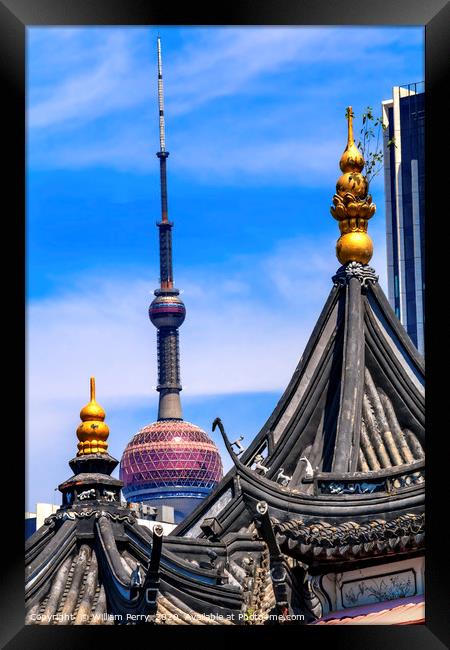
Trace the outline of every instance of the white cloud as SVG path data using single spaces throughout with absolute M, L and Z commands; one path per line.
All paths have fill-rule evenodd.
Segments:
M 150 97 L 146 71 L 133 70 L 133 60 L 131 42 L 132 33 L 123 30 L 110 32 L 100 41 L 100 45 L 92 54 L 93 61 L 84 62 L 69 68 L 72 72 L 58 84 L 49 84 L 40 92 L 41 98 L 30 105 L 28 112 L 28 127 L 32 129 L 52 127 L 67 122 L 78 124 L 94 120 L 118 110 L 122 110 L 140 103 Z M 42 95 L 47 89 L 47 96 L 42 99 Z
M 146 396 L 156 383 L 156 333 L 147 316 L 147 309 L 152 297 L 149 283 L 141 278 L 134 281 L 86 279 L 85 289 L 52 298 L 32 302 L 28 311 L 28 328 L 29 346 L 28 371 L 31 394 L 35 399 L 45 399 L 50 394 L 61 400 L 79 391 L 89 374 L 96 374 L 105 398 L 133 398 Z M 280 388 L 281 374 L 272 371 L 263 377 L 259 369 L 249 369 L 247 360 L 254 359 L 258 366 L 262 348 L 272 357 L 280 359 L 280 369 L 289 350 L 285 340 L 276 340 L 272 333 L 283 323 L 283 314 L 260 295 L 252 295 L 250 286 L 236 279 L 228 279 L 223 283 L 209 275 L 208 289 L 179 275 L 189 315 L 180 333 L 183 353 L 183 380 L 192 395 Z M 220 371 L 216 381 L 211 381 L 213 368 L 221 368 L 224 364 L 234 372 Z M 273 292 L 273 279 L 268 272 L 266 284 L 270 296 Z M 244 347 L 247 351 L 245 359 L 241 353 Z
M 420 31 L 403 28 L 250 27 L 180 29 L 181 45 L 163 52 L 169 148 L 175 152 L 170 172 L 191 176 L 204 184 L 219 181 L 235 185 L 266 182 L 315 187 L 333 184 L 344 140 L 343 107 L 371 94 L 374 80 L 379 83 L 386 70 L 401 71 L 407 56 L 407 44 L 417 48 L 421 41 Z M 56 30 L 40 30 L 31 45 L 30 56 L 40 61 L 39 69 L 58 70 L 53 76 L 29 78 L 29 166 L 50 169 L 75 169 L 102 167 L 137 173 L 148 173 L 154 169 L 153 145 L 156 149 L 156 87 L 151 56 L 154 34 L 151 30 L 117 28 Z M 350 39 L 365 73 L 360 76 L 354 65 L 331 64 L 341 60 L 342 45 Z M 55 63 L 54 50 L 60 48 L 62 60 Z M 338 113 L 342 116 L 342 133 L 339 129 Z M 357 92 L 355 88 L 355 73 L 358 77 Z
M 358 59 L 365 59 L 365 74 L 369 74 L 372 67 L 399 61 L 399 57 L 393 57 L 391 53 L 381 51 L 386 46 L 402 42 L 418 42 L 412 31 L 408 36 L 404 29 L 363 28 L 309 27 L 246 27 L 211 30 L 194 30 L 194 38 L 188 40 L 184 50 L 177 54 L 171 62 L 170 79 L 167 95 L 171 114 L 176 115 L 190 111 L 216 98 L 250 92 L 252 84 L 267 76 L 275 94 L 278 85 L 275 73 L 283 75 L 294 68 L 311 70 L 325 63 L 342 61 L 342 44 L 351 40 L 353 51 L 358 51 Z M 355 71 L 352 65 L 341 64 L 341 82 L 350 78 L 354 81 Z M 318 89 L 322 85 L 316 82 Z
M 334 270 L 333 259 L 328 264 L 310 255 L 311 245 L 300 240 L 284 244 L 271 255 L 259 260 L 242 258 L 236 271 L 209 269 L 207 286 L 198 282 L 199 275 L 178 273 L 187 307 L 187 319 L 180 331 L 182 362 L 182 380 L 187 394 L 194 395 L 280 390 L 288 380 L 330 288 L 330 268 Z M 133 282 L 118 278 L 85 277 L 70 291 L 56 297 L 32 301 L 28 309 L 28 346 L 27 369 L 31 424 L 41 403 L 47 416 L 49 396 L 57 403 L 76 398 L 80 407 L 84 402 L 88 377 L 96 375 L 102 401 L 115 400 L 137 400 L 154 393 L 156 382 L 156 331 L 147 318 L 147 308 L 153 297 L 149 282 L 140 274 Z M 288 272 L 289 280 L 279 273 L 281 268 Z M 291 294 L 286 290 L 285 281 L 291 282 Z
M 178 273 L 187 309 L 187 318 L 180 331 L 182 380 L 185 392 L 192 396 L 246 392 L 279 391 L 286 385 L 302 352 L 331 287 L 330 278 L 338 266 L 333 254 L 334 242 L 299 239 L 281 242 L 272 253 L 259 259 L 241 258 L 233 273 L 227 268 L 207 270 L 208 284 L 199 283 L 200 272 Z M 78 410 L 86 400 L 88 377 L 97 376 L 99 398 L 106 408 L 108 401 L 134 402 L 154 396 L 156 383 L 156 331 L 148 320 L 147 308 L 153 297 L 150 285 L 141 271 L 134 280 L 93 276 L 81 278 L 72 290 L 58 296 L 30 302 L 27 316 L 28 347 L 27 366 L 30 433 L 33 437 L 36 423 L 48 421 L 51 404 L 75 403 Z M 379 246 L 379 262 L 384 263 L 384 250 Z M 75 412 L 67 415 L 75 422 L 77 417 Z M 58 435 L 55 428 L 47 433 L 52 436 Z
M 408 32 L 404 29 L 301 27 L 239 27 L 184 29 L 185 44 L 176 53 L 164 52 L 167 82 L 165 91 L 170 113 L 174 116 L 189 112 L 214 99 L 251 91 L 251 84 L 267 76 L 273 94 L 278 86 L 275 73 L 282 75 L 294 67 L 312 68 L 341 59 L 342 43 L 351 37 L 352 47 L 358 54 L 360 60 L 365 56 L 365 75 L 370 75 L 370 69 L 393 61 L 398 64 L 405 56 L 384 52 L 383 48 L 391 44 L 421 42 L 419 30 Z M 121 108 L 140 105 L 151 100 L 151 66 L 147 61 L 144 69 L 136 51 L 136 44 L 145 31 L 132 29 L 97 30 L 97 47 L 85 43 L 84 36 L 90 31 L 79 27 L 78 44 L 80 51 L 87 53 L 60 82 L 46 87 L 47 97 L 31 104 L 29 111 L 29 126 L 41 128 L 73 120 L 92 120 Z M 58 33 L 62 42 L 61 57 L 68 56 L 73 61 L 73 49 L 76 45 L 77 29 L 65 30 L 49 29 L 48 36 L 54 46 L 58 46 Z M 55 52 L 45 49 L 45 30 L 40 30 L 39 38 L 32 41 L 31 56 L 42 57 L 43 52 L 54 61 Z M 354 78 L 354 68 L 342 66 L 341 80 Z M 152 41 L 149 30 L 148 46 L 150 58 Z M 64 48 L 64 41 L 68 41 L 70 49 Z M 292 88 L 295 95 L 299 89 Z
M 167 93 L 169 110 L 175 116 L 191 111 L 216 98 L 229 96 L 240 92 L 247 93 L 250 89 L 250 85 L 261 77 L 278 71 L 284 72 L 283 68 L 300 59 L 305 63 L 311 61 L 321 36 L 320 30 L 314 29 L 274 28 L 227 28 L 207 33 L 203 32 L 199 40 L 188 44 L 185 50 L 176 56 L 171 71 L 172 84 Z
M 344 146 L 340 138 L 318 142 L 310 137 L 301 138 L 295 137 L 261 139 L 255 137 L 240 145 L 219 131 L 215 140 L 205 140 L 201 147 L 201 159 L 193 155 L 193 140 L 181 134 L 173 143 L 177 158 L 171 165 L 171 173 L 188 175 L 203 183 L 215 183 L 219 181 L 235 185 L 251 183 L 259 184 L 263 179 L 279 185 L 292 184 L 301 187 L 314 187 L 333 186 L 339 173 L 338 162 Z M 147 174 L 155 171 L 153 152 L 149 150 L 148 142 L 139 127 L 124 128 L 120 136 L 84 144 L 64 145 L 53 151 L 42 152 L 42 166 L 53 168 L 78 169 L 94 166 L 113 168 L 119 171 L 128 171 Z

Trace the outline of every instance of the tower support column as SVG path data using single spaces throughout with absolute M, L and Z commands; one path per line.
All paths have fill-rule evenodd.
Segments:
M 161 389 L 159 399 L 158 420 L 172 420 L 176 419 L 183 420 L 179 390 L 175 389 Z
M 179 347 L 179 342 L 178 329 L 166 327 L 160 327 L 157 333 L 158 365 L 158 384 L 157 389 L 160 393 L 158 419 L 182 419 L 182 413 L 180 396 L 179 394 L 182 389 L 180 378 Z

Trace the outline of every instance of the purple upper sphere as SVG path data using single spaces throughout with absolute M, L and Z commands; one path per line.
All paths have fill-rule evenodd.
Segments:
M 185 319 L 186 311 L 183 301 L 175 294 L 162 295 L 160 294 L 153 300 L 149 308 L 149 317 L 154 326 L 158 328 L 163 327 L 177 328 L 181 326 Z

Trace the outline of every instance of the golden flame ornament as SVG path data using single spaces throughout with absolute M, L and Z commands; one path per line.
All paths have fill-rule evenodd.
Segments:
M 107 439 L 109 435 L 109 427 L 103 422 L 106 415 L 104 409 L 95 401 L 95 377 L 90 377 L 90 402 L 80 410 L 81 423 L 78 427 L 76 432 L 79 440 L 78 447 L 78 456 L 86 454 L 99 453 L 106 453 L 108 446 Z
M 332 216 L 338 221 L 341 235 L 336 244 L 336 256 L 343 266 L 352 260 L 366 265 L 371 259 L 373 252 L 373 242 L 367 233 L 368 221 L 376 211 L 376 207 L 368 193 L 368 183 L 366 177 L 361 173 L 365 163 L 363 156 L 355 145 L 353 133 L 353 117 L 352 106 L 347 108 L 348 131 L 348 138 L 347 145 L 340 159 L 340 167 L 343 173 L 339 178 L 336 185 L 336 193 L 333 197 L 333 205 L 330 209 Z

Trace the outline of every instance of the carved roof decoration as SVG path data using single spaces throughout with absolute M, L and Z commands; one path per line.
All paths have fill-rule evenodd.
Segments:
M 347 558 L 364 557 L 389 554 L 407 550 L 423 548 L 425 535 L 425 513 L 417 514 L 407 513 L 389 521 L 382 519 L 377 519 L 360 524 L 353 521 L 348 521 L 334 526 L 325 522 L 318 521 L 306 524 L 301 520 L 292 520 L 282 523 L 275 521 L 273 527 L 281 548 L 286 548 L 287 553 L 297 548 L 302 558 L 308 557 L 317 562 Z

